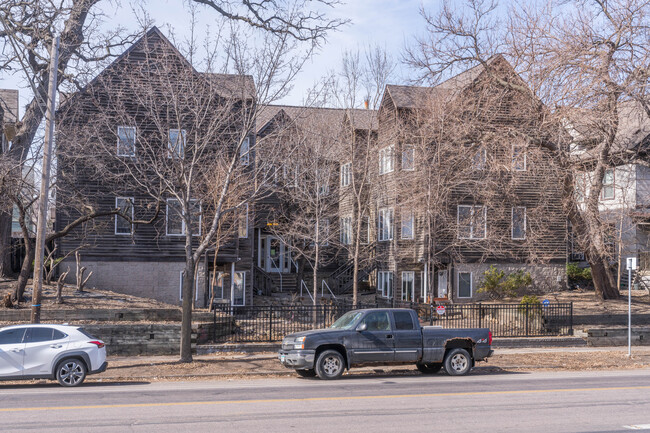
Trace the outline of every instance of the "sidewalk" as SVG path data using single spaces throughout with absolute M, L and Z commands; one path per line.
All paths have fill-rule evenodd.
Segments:
M 251 377 L 278 377 L 282 376 L 297 377 L 294 371 L 283 367 L 279 362 L 275 352 L 253 353 L 230 352 L 214 354 L 196 355 L 193 362 L 188 364 L 178 363 L 178 356 L 109 357 L 109 369 L 100 375 L 90 376 L 88 380 L 116 381 L 232 380 Z M 590 347 L 518 348 L 497 348 L 488 363 L 478 363 L 473 374 L 487 374 L 514 371 L 621 369 L 650 368 L 650 346 L 632 347 L 632 359 L 627 357 L 627 348 L 621 347 L 594 348 Z M 419 374 L 414 366 L 406 365 L 357 368 L 352 369 L 350 374 Z

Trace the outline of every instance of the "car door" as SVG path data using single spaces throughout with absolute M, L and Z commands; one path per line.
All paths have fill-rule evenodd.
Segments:
M 422 337 L 420 327 L 415 325 L 411 312 L 405 310 L 403 311 L 393 311 L 394 327 L 395 361 L 402 362 L 417 362 L 420 358 L 422 347 Z
M 52 364 L 57 355 L 61 353 L 67 349 L 69 337 L 62 332 L 50 327 L 34 327 L 27 329 L 24 338 L 25 347 L 24 348 L 23 371 L 23 376 L 29 376 L 51 374 Z
M 13 328 L 4 330 L 0 332 L 0 377 L 11 377 L 22 376 L 23 367 L 24 347 L 23 338 L 26 328 Z
M 359 325 L 366 324 L 366 329 L 362 331 L 356 331 L 352 339 L 352 364 L 393 362 L 394 356 L 394 340 L 388 311 L 371 311 L 360 321 Z

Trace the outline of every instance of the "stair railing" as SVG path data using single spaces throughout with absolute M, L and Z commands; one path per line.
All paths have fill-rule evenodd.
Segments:
M 306 284 L 304 280 L 301 279 L 300 292 L 300 296 L 302 299 L 303 295 L 303 287 L 309 296 L 313 303 L 314 299 L 313 296 L 311 294 L 309 289 Z

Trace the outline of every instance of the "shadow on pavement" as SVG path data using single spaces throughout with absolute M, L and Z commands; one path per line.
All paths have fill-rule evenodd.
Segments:
M 69 389 L 82 390 L 86 388 L 95 388 L 105 386 L 119 386 L 142 385 L 150 384 L 152 382 L 146 381 L 122 381 L 118 380 L 114 381 L 105 380 L 101 381 L 91 381 L 93 380 L 85 382 L 81 385 L 71 388 L 62 387 L 55 381 L 26 382 L 22 383 L 15 382 L 5 385 L 0 382 L 0 390 L 21 389 L 37 389 L 42 388 L 65 389 Z

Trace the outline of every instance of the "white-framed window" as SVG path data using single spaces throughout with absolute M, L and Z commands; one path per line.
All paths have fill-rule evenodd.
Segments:
M 217 272 L 211 271 L 209 275 L 210 280 L 209 285 L 210 283 L 210 297 L 216 299 L 224 299 L 224 272 Z
M 415 272 L 413 271 L 403 271 L 402 274 L 402 290 L 401 299 L 404 301 L 415 302 L 415 286 L 414 282 Z
M 512 146 L 512 166 L 515 171 L 527 171 L 527 160 L 526 145 L 516 144 Z
M 511 238 L 514 240 L 522 240 L 526 238 L 526 207 L 512 207 L 512 221 Z
M 486 149 L 483 147 L 481 147 L 473 154 L 471 164 L 472 169 L 477 170 L 485 170 L 487 167 Z
M 134 157 L 136 153 L 135 151 L 136 135 L 136 127 L 121 126 L 117 126 L 117 156 Z
M 458 205 L 457 210 L 458 238 L 461 239 L 484 239 L 486 236 L 486 207 L 482 205 Z
M 378 241 L 388 241 L 393 239 L 393 229 L 394 213 L 393 208 L 381 208 L 378 212 Z
M 187 228 L 181 204 L 177 199 L 169 198 L 166 201 L 166 236 L 185 236 Z M 198 200 L 192 199 L 190 202 L 190 214 L 193 236 L 201 236 L 201 221 L 202 219 L 201 204 Z
M 134 209 L 133 205 L 134 199 L 133 197 L 116 197 L 115 202 L 115 208 L 120 210 L 123 214 L 130 215 L 131 220 L 135 219 L 134 218 Z M 133 225 L 126 219 L 119 215 L 115 215 L 115 229 L 114 231 L 115 235 L 131 235 L 133 231 Z
M 383 298 L 392 298 L 393 294 L 393 272 L 387 271 L 378 271 L 377 278 L 377 289 Z
M 414 214 L 412 210 L 404 208 L 402 208 L 400 213 L 401 215 L 401 239 L 414 239 Z
M 249 211 L 249 203 L 245 203 L 241 208 L 239 212 L 238 225 L 238 238 L 248 238 L 248 223 L 249 219 L 248 215 Z
M 245 306 L 245 298 L 246 276 L 246 271 L 238 271 L 233 273 L 231 288 L 231 302 L 233 306 Z
M 180 271 L 180 275 L 179 294 L 179 298 L 182 302 L 183 298 L 183 291 L 184 275 L 183 271 Z M 195 280 L 195 285 L 194 289 L 195 295 L 195 300 L 198 300 L 198 284 L 199 280 L 197 277 Z
M 411 146 L 405 146 L 402 152 L 402 171 L 415 171 L 415 149 Z
M 458 298 L 471 298 L 473 291 L 473 280 L 471 272 L 458 272 Z
M 604 200 L 615 199 L 615 170 L 612 168 L 610 168 L 605 170 L 603 177 L 602 184 L 602 197 Z
M 169 129 L 168 136 L 168 158 L 174 158 L 183 159 L 185 155 L 185 150 L 187 135 L 186 130 L 182 129 Z
M 346 245 L 350 245 L 352 242 L 352 216 L 341 217 L 340 240 L 341 244 Z
M 347 164 L 342 164 L 340 167 L 340 183 L 341 187 L 346 187 L 350 185 L 351 184 L 352 170 L 352 163 L 345 163 Z
M 240 153 L 239 151 L 240 159 L 240 163 L 245 166 L 249 165 L 250 161 L 250 137 L 245 137 L 240 147 Z
M 394 152 L 394 146 L 391 145 L 380 150 L 379 153 L 379 173 L 380 175 L 388 173 L 393 172 L 394 168 L 393 162 L 394 158 L 393 156 Z

